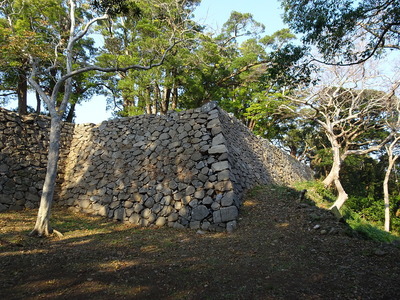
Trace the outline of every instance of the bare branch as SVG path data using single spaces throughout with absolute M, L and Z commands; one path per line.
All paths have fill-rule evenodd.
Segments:
M 7 97 L 13 95 L 17 95 L 17 92 L 14 91 L 12 92 L 1 94 L 0 93 L 0 97 Z

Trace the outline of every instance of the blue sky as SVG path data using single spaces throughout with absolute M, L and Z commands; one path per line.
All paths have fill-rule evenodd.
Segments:
M 266 27 L 266 34 L 270 34 L 284 27 L 284 25 L 281 19 L 283 12 L 280 7 L 280 2 L 276 0 L 202 0 L 200 7 L 196 8 L 195 15 L 197 21 L 211 26 L 212 28 L 217 29 L 221 27 L 224 22 L 228 19 L 232 11 L 236 11 L 244 13 L 251 13 L 256 21 L 263 23 Z
M 220 29 L 225 21 L 229 18 L 231 12 L 236 11 L 244 13 L 251 13 L 256 21 L 263 23 L 266 27 L 265 34 L 271 34 L 280 29 L 285 27 L 281 19 L 281 16 L 283 12 L 280 8 L 280 2 L 277 0 L 202 0 L 200 5 L 195 12 L 195 18 L 200 24 L 208 26 L 210 31 Z M 111 111 L 106 111 L 106 105 L 105 98 L 101 96 L 95 96 L 89 101 L 76 106 L 76 123 L 99 123 L 112 117 Z M 30 96 L 28 100 L 28 105 L 35 107 L 35 97 Z M 15 101 L 6 107 L 13 108 L 17 105 Z

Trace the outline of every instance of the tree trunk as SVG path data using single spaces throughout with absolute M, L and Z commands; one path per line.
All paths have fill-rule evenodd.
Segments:
M 147 88 L 146 86 L 145 100 L 146 110 L 146 114 L 150 115 L 152 111 L 151 110 L 151 89 L 149 85 Z
M 18 99 L 18 113 L 21 115 L 25 115 L 28 113 L 27 110 L 27 81 L 25 72 L 23 70 L 19 70 L 18 83 L 17 89 Z
M 340 182 L 339 178 L 337 179 L 335 179 L 334 182 L 338 194 L 337 198 L 334 203 L 330 208 L 331 210 L 334 206 L 335 207 L 339 210 L 343 205 L 348 198 L 348 196 Z
M 256 123 L 257 122 L 253 119 L 250 119 L 248 125 L 249 130 L 252 131 L 254 130 Z
M 342 159 L 340 155 L 340 147 L 335 139 L 331 139 L 333 158 L 332 168 L 331 168 L 330 172 L 323 182 L 326 187 L 330 186 L 334 184 L 338 194 L 336 200 L 331 208 L 335 207 L 339 210 L 343 205 L 348 198 L 348 196 L 343 187 L 340 181 L 340 177 L 339 176 L 341 167 Z
M 41 99 L 39 94 L 36 90 L 36 113 L 39 114 L 40 114 L 41 108 Z
M 389 161 L 385 176 L 383 183 L 384 201 L 384 207 L 385 217 L 384 230 L 388 232 L 390 232 L 390 225 L 391 221 L 390 214 L 390 204 L 389 191 L 388 184 L 391 172 L 392 169 L 398 156 L 393 157 L 391 149 L 389 148 L 387 152 L 388 152 Z
M 70 103 L 70 108 L 68 112 L 68 114 L 65 120 L 65 121 L 69 123 L 73 123 L 73 120 L 75 116 L 75 109 L 76 103 L 72 103 L 71 105 Z
M 388 184 L 390 173 L 391 171 L 389 166 L 385 174 L 385 177 L 383 182 L 384 202 L 384 213 L 385 217 L 384 228 L 385 231 L 390 232 L 390 204 L 389 197 Z
M 154 98 L 152 105 L 153 103 L 152 110 L 152 114 L 157 114 L 158 112 L 159 105 L 161 96 L 161 92 L 159 87 L 157 83 L 155 83 L 154 88 L 154 95 L 153 100 Z
M 337 146 L 337 143 L 332 142 L 332 148 L 333 156 L 332 154 L 333 161 L 331 169 L 327 177 L 324 179 L 323 184 L 327 187 L 332 185 L 336 179 L 339 179 L 339 175 L 342 161 L 340 155 L 340 148 L 338 144 Z
M 178 91 L 177 87 L 174 86 L 173 90 L 172 101 L 171 108 L 172 110 L 176 110 L 178 102 Z
M 42 236 L 46 236 L 50 235 L 53 231 L 49 223 L 52 202 L 55 188 L 57 173 L 57 168 L 59 156 L 60 147 L 61 125 L 61 116 L 52 116 L 51 119 L 50 140 L 49 147 L 47 167 L 46 175 L 41 198 L 40 205 L 35 226 L 33 230 L 30 235 Z
M 171 96 L 171 89 L 166 87 L 164 87 L 163 98 L 162 96 L 161 105 L 161 111 L 160 109 L 161 114 L 165 115 L 167 113 L 169 106 L 169 104 Z

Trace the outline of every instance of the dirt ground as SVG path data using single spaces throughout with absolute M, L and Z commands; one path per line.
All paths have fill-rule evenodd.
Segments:
M 73 213 L 65 209 L 55 208 L 52 221 L 53 226 L 64 233 L 64 237 L 43 239 L 28 237 L 27 233 L 33 227 L 36 210 L 0 213 L 0 299 L 220 299 L 400 299 L 400 249 L 394 246 L 365 240 L 353 234 L 344 223 L 337 221 L 329 212 L 303 202 L 299 202 L 297 193 L 273 187 L 264 187 L 246 198 L 241 210 L 239 228 L 233 233 L 209 233 L 193 230 L 139 228 L 95 217 Z

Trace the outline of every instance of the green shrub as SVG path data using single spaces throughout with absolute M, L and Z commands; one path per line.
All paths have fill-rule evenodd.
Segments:
M 392 242 L 397 239 L 399 239 L 400 227 L 400 218 L 396 217 L 392 217 L 392 226 L 393 234 L 383 231 L 384 217 L 384 209 L 383 200 L 378 201 L 370 198 L 354 197 L 350 197 L 341 210 L 341 212 L 345 220 L 352 229 L 366 238 L 381 242 Z M 300 190 L 307 189 L 307 198 L 315 203 L 319 207 L 328 209 L 336 199 L 336 197 L 331 189 L 325 188 L 321 181 L 308 181 L 295 184 L 295 189 Z
M 389 243 L 399 239 L 398 237 L 379 228 L 380 226 L 374 223 L 363 218 L 355 211 L 348 207 L 342 208 L 342 212 L 347 224 L 355 231 L 360 234 L 365 238 L 380 242 Z

